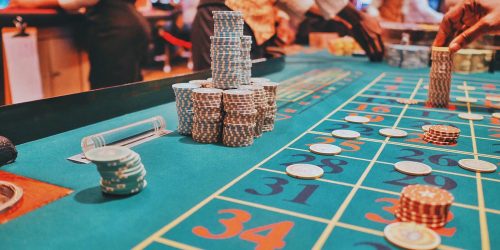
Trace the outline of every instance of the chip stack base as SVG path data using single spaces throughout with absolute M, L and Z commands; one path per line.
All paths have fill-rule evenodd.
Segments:
M 266 114 L 267 100 L 266 93 L 263 87 L 262 86 L 254 85 L 244 85 L 239 88 L 253 91 L 254 93 L 254 102 L 255 108 L 257 111 L 256 121 L 254 133 L 254 137 L 257 138 L 262 136 L 263 132 L 264 119 Z
M 193 90 L 192 94 L 193 108 L 194 113 L 193 120 L 192 137 L 194 141 L 202 143 L 215 143 L 219 141 L 222 127 L 222 118 L 223 118 L 221 106 L 222 106 L 222 90 L 211 88 L 200 88 Z
M 277 110 L 277 102 L 276 104 L 277 90 L 279 84 L 274 82 L 270 82 L 260 81 L 262 82 L 255 83 L 255 85 L 262 86 L 266 92 L 267 106 L 265 112 L 264 122 L 263 127 L 263 131 L 266 132 L 272 131 L 274 128 L 275 119 Z
M 432 47 L 432 55 L 431 53 L 432 64 L 430 72 L 430 79 L 427 104 L 433 107 L 439 107 L 441 108 L 448 107 L 450 95 L 451 81 L 453 66 L 451 55 L 448 47 Z
M 430 228 L 440 228 L 446 225 L 448 218 L 449 211 L 454 199 L 453 195 L 447 191 L 438 187 L 422 185 L 411 185 L 404 187 L 401 193 L 400 203 L 396 210 L 395 215 L 400 221 L 407 222 L 414 222 L 425 225 Z
M 249 90 L 236 89 L 234 90 L 226 90 L 223 94 L 223 103 L 225 114 L 224 120 L 223 135 L 222 141 L 224 145 L 232 147 L 243 147 L 252 145 L 254 141 L 254 134 L 257 112 L 254 105 L 254 99 L 253 92 Z
M 459 129 L 455 127 L 444 125 L 434 125 L 430 127 L 429 127 L 428 131 L 425 132 L 424 135 L 423 139 L 424 141 L 438 145 L 454 145 L 456 144 L 460 134 L 460 129 Z
M 191 94 L 194 89 L 200 88 L 200 85 L 196 83 L 180 83 L 172 85 L 176 99 L 176 105 L 178 117 L 179 122 L 178 129 L 179 134 L 184 135 L 189 135 L 191 134 L 193 118 L 193 105 L 191 99 Z
M 103 193 L 115 195 L 130 195 L 135 194 L 146 188 L 147 182 L 145 178 L 146 174 L 146 170 L 139 155 L 133 151 L 125 147 L 113 146 L 106 146 L 93 149 L 85 152 L 85 157 L 97 165 L 97 169 L 101 176 L 100 183 L 101 190 Z

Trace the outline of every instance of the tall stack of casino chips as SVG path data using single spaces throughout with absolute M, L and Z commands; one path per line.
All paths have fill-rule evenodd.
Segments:
M 254 92 L 249 90 L 237 89 L 225 90 L 223 93 L 223 104 L 225 113 L 223 131 L 222 141 L 224 145 L 232 147 L 243 147 L 252 145 L 254 141 L 254 135 L 257 113 L 254 104 Z
M 241 85 L 242 77 L 242 56 L 241 58 L 242 48 L 241 38 L 243 35 L 243 26 L 244 24 L 242 12 L 236 11 L 213 11 L 214 27 L 214 36 L 211 36 L 211 52 L 212 66 L 211 64 L 213 83 L 213 87 L 221 89 L 228 89 L 237 88 Z
M 279 83 L 262 81 L 263 82 L 255 83 L 256 85 L 264 87 L 264 89 L 266 93 L 267 104 L 265 112 L 263 128 L 263 131 L 266 132 L 272 131 L 274 128 L 275 119 L 277 110 L 277 104 L 276 100 L 277 96 L 277 89 L 279 85 Z
M 241 53 L 242 67 L 241 78 L 242 76 L 241 83 L 243 85 L 247 85 L 251 84 L 251 76 L 252 70 L 251 72 L 252 67 L 251 52 L 252 37 L 250 36 L 242 36 L 241 39 Z
M 450 208 L 454 199 L 453 195 L 449 192 L 443 189 L 437 187 L 417 184 L 418 185 L 411 185 L 404 187 L 401 193 L 400 202 L 395 214 L 400 221 L 407 222 L 414 222 L 425 225 L 430 228 L 440 228 L 446 225 Z
M 184 135 L 189 135 L 191 134 L 193 119 L 193 106 L 191 98 L 191 94 L 194 89 L 200 88 L 200 85 L 196 83 L 179 83 L 172 85 L 176 99 L 176 107 L 179 121 L 178 130 L 179 134 Z
M 193 108 L 194 113 L 193 117 L 192 136 L 194 141 L 202 143 L 215 143 L 219 141 L 222 125 L 222 96 L 223 90 L 212 88 L 199 88 L 193 90 L 192 94 Z
M 430 79 L 427 104 L 433 107 L 447 107 L 449 102 L 450 94 L 452 70 L 453 70 L 453 64 L 450 52 L 448 47 L 432 47 L 431 60 L 432 58 L 432 64 L 430 72 Z
M 117 195 L 129 195 L 137 193 L 146 188 L 147 182 L 145 178 L 146 174 L 146 170 L 141 161 L 139 154 L 125 147 L 115 146 L 106 146 L 104 147 L 95 148 L 85 152 L 85 157 L 97 165 L 97 169 L 101 177 L 100 186 L 103 193 Z
M 424 141 L 438 145 L 452 145 L 456 144 L 460 134 L 460 129 L 459 129 L 455 127 L 444 125 L 434 125 L 429 127 L 427 131 L 425 131 L 423 138 Z
M 264 119 L 266 114 L 267 105 L 267 101 L 266 92 L 262 86 L 254 85 L 243 85 L 239 88 L 253 91 L 254 97 L 254 105 L 257 112 L 255 127 L 254 132 L 254 137 L 257 138 L 262 136 L 263 132 Z
M 386 59 L 389 65 L 397 67 L 410 69 L 419 68 L 425 68 L 428 66 L 429 58 L 429 48 L 426 46 L 406 45 L 398 44 L 390 44 L 386 46 Z

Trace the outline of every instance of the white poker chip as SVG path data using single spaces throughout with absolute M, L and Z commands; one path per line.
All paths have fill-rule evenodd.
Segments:
M 351 130 L 334 130 L 331 132 L 332 136 L 339 138 L 346 139 L 356 139 L 360 137 L 361 135 L 359 132 Z
M 487 96 L 485 99 L 492 102 L 500 102 L 500 96 Z
M 478 99 L 476 98 L 472 98 L 468 97 L 470 98 L 464 97 L 457 97 L 456 100 L 460 102 L 470 103 L 474 103 L 478 102 Z
M 500 113 L 492 113 L 492 117 L 495 118 L 500 119 Z
M 288 166 L 286 169 L 286 173 L 290 176 L 301 179 L 315 179 L 319 178 L 324 174 L 324 170 L 321 168 L 315 165 L 309 164 L 295 164 Z
M 432 172 L 432 168 L 426 164 L 418 162 L 412 161 L 401 161 L 394 164 L 396 170 L 404 174 L 417 176 L 430 174 Z
M 355 123 L 367 123 L 371 120 L 369 118 L 361 116 L 347 116 L 343 119 L 345 119 L 345 121 Z
M 466 120 L 475 120 L 477 121 L 485 119 L 483 118 L 485 117 L 479 114 L 467 113 L 461 113 L 457 116 L 460 118 Z
M 342 151 L 340 147 L 334 145 L 328 144 L 312 144 L 311 146 L 310 144 L 309 150 L 313 153 L 323 155 L 336 155 L 340 153 Z
M 496 165 L 486 161 L 473 159 L 460 159 L 458 163 L 460 164 L 458 165 L 464 169 L 475 172 L 494 172 L 498 169 Z
M 422 125 L 422 129 L 424 132 L 428 132 L 430 128 L 431 127 L 434 125 L 424 125 L 423 127 Z
M 405 137 L 409 134 L 407 132 L 399 129 L 385 128 L 384 129 L 380 129 L 379 132 L 382 135 L 389 137 L 395 137 L 400 138 Z
M 437 233 L 423 225 L 412 222 L 398 222 L 387 225 L 384 229 L 384 235 L 387 240 L 393 244 L 397 246 L 405 249 L 424 250 L 436 249 L 441 243 L 441 237 Z
M 460 90 L 464 90 L 465 92 L 465 90 L 470 91 L 476 90 L 476 88 L 471 86 L 468 86 L 460 85 L 456 87 Z

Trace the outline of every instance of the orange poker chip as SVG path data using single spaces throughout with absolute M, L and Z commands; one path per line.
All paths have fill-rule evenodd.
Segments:
M 459 135 L 461 131 L 458 128 L 446 125 L 434 125 L 429 128 L 429 132 L 433 133 L 431 134 L 444 135 Z
M 415 185 L 410 185 L 403 188 L 402 193 L 402 197 L 404 197 L 411 201 L 415 201 L 422 204 L 437 205 L 443 206 L 451 204 L 454 200 L 454 196 L 449 192 L 443 189 L 436 187 L 425 185 L 421 185 L 417 184 Z

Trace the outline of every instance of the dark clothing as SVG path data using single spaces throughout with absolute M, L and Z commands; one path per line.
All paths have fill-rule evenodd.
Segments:
M 224 0 L 201 0 L 193 24 L 191 36 L 191 40 L 193 45 L 192 50 L 193 65 L 194 70 L 200 70 L 209 69 L 211 65 L 210 50 L 211 41 L 209 37 L 214 35 L 214 23 L 212 13 L 212 11 L 232 11 L 224 4 Z M 251 55 L 252 59 L 264 57 L 266 44 L 257 47 L 253 33 L 250 27 L 245 22 L 244 27 L 244 35 L 248 35 L 252 36 L 252 48 Z
M 296 37 L 296 43 L 300 44 L 309 45 L 309 34 L 312 32 L 336 32 L 341 36 L 350 35 L 351 33 L 350 31 L 343 23 L 332 20 L 326 20 L 321 16 L 315 14 L 309 11 L 305 14 L 305 19 L 300 23 Z
M 115 85 L 141 81 L 142 77 L 140 65 L 146 54 L 150 37 L 149 25 L 142 15 L 136 10 L 133 1 L 117 0 L 101 0 L 97 5 L 89 9 L 87 16 L 89 24 L 88 27 L 88 50 L 91 67 L 90 78 L 92 89 L 107 87 Z

